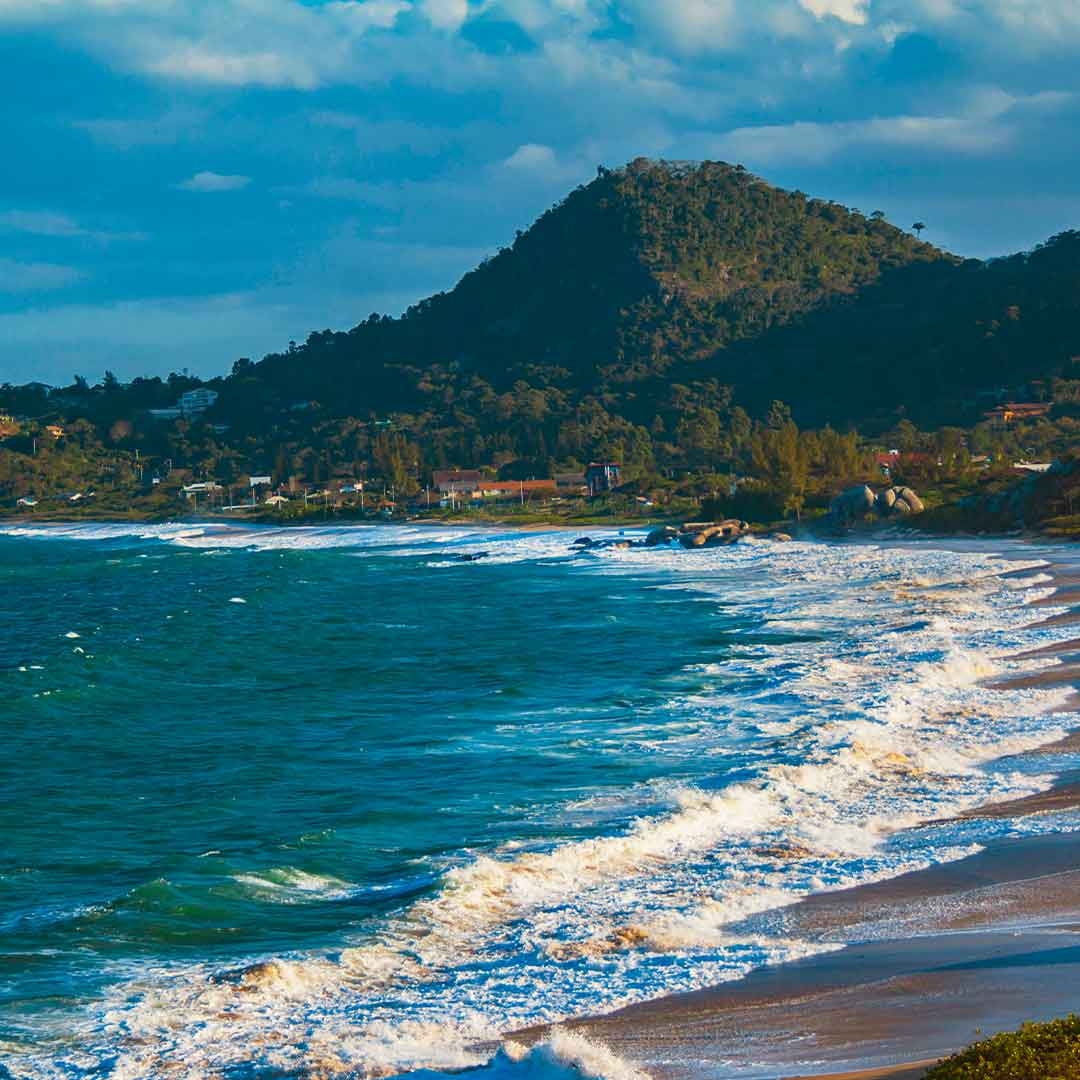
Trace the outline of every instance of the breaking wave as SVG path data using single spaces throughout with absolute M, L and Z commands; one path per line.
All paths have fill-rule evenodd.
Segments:
M 546 1042 L 526 1049 L 506 1033 L 741 977 L 751 970 L 836 948 L 838 944 L 766 932 L 752 918 L 806 897 L 965 857 L 1005 826 L 1000 821 L 958 837 L 938 822 L 983 803 L 1043 791 L 1054 777 L 1022 754 L 1063 737 L 1072 725 L 1059 689 L 990 690 L 987 680 L 1056 663 L 1012 658 L 1020 647 L 1049 642 L 1063 630 L 1035 627 L 1026 603 L 1049 594 L 1041 559 L 1006 564 L 988 555 L 895 547 L 757 544 L 696 554 L 630 548 L 571 554 L 565 534 L 485 535 L 491 554 L 468 568 L 558 557 L 574 572 L 646 579 L 661 598 L 677 594 L 746 612 L 745 630 L 733 629 L 731 658 L 682 672 L 693 687 L 673 687 L 670 705 L 695 719 L 665 750 L 715 758 L 717 779 L 659 786 L 642 807 L 639 792 L 623 794 L 630 821 L 594 836 L 513 839 L 496 848 L 460 853 L 427 894 L 361 926 L 348 927 L 334 948 L 264 958 L 228 969 L 207 963 L 141 973 L 117 986 L 101 1009 L 88 1015 L 79 1048 L 60 1060 L 13 1059 L 13 1076 L 57 1077 L 110 1064 L 114 1077 L 218 1075 L 256 1058 L 282 1075 L 379 1077 L 410 1071 L 476 1069 L 477 1076 L 638 1080 L 647 1074 L 575 1034 L 557 1030 Z M 331 548 L 382 545 L 410 558 L 477 542 L 475 530 L 349 529 L 158 533 L 153 538 L 181 547 Z M 265 904 L 304 904 L 347 899 L 361 887 L 339 878 L 284 866 L 232 875 L 234 884 Z M 664 706 L 639 721 L 635 736 L 647 748 L 650 725 L 664 723 Z M 1001 571 L 1026 569 L 1030 577 L 1004 579 Z M 432 573 L 452 564 L 435 558 Z

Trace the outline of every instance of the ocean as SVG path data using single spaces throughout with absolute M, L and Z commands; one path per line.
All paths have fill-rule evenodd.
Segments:
M 0 1076 L 38 1080 L 79 1077 L 368 1077 L 480 1067 L 480 1075 L 638 1077 L 638 1070 L 569 1035 L 531 1052 L 501 1042 L 513 1030 L 736 979 L 755 969 L 839 947 L 836 941 L 794 939 L 752 917 L 807 896 L 962 858 L 1000 835 L 1075 827 L 1051 815 L 1023 820 L 949 820 L 962 809 L 1048 788 L 1060 763 L 1052 753 L 1026 755 L 1072 730 L 1060 689 L 989 690 L 987 678 L 1055 662 L 1011 659 L 1015 652 L 1069 637 L 1069 627 L 1037 626 L 1027 602 L 1050 594 L 1046 563 L 1057 549 L 1016 543 L 745 543 L 713 550 L 572 548 L 573 533 L 392 525 L 285 529 L 189 524 L 0 526 L 2 758 L 0 813 Z

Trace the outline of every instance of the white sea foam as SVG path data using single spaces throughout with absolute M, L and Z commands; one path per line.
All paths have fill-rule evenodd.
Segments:
M 233 880 L 257 899 L 274 903 L 303 903 L 347 898 L 363 890 L 358 886 L 329 875 L 322 875 L 289 866 L 260 871 L 233 875 Z
M 835 942 L 802 940 L 746 928 L 745 921 L 813 893 L 886 878 L 971 854 L 997 825 L 926 826 L 984 802 L 1044 790 L 1054 778 L 1021 754 L 1065 735 L 1064 692 L 1052 689 L 993 690 L 986 680 L 1055 663 L 1011 659 L 1017 650 L 1064 638 L 1068 629 L 1034 625 L 1028 601 L 1046 594 L 1045 574 L 1002 579 L 1002 570 L 1043 567 L 1041 558 L 1005 564 L 989 555 L 882 546 L 756 545 L 691 553 L 633 548 L 570 554 L 565 534 L 478 539 L 474 531 L 402 529 L 381 531 L 383 554 L 410 557 L 462 545 L 494 552 L 473 567 L 559 556 L 573 573 L 646 576 L 669 598 L 725 605 L 743 618 L 748 639 L 727 659 L 693 669 L 717 685 L 685 693 L 612 731 L 621 740 L 651 741 L 656 752 L 724 755 L 735 741 L 748 765 L 737 784 L 653 786 L 650 790 L 573 801 L 566 814 L 642 815 L 584 840 L 524 844 L 464 855 L 443 874 L 438 890 L 326 952 L 272 958 L 229 977 L 202 967 L 146 976 L 116 989 L 95 1039 L 109 1050 L 118 1077 L 214 1074 L 250 1059 L 255 1046 L 260 1060 L 284 1071 L 375 1076 L 419 1068 L 445 1070 L 482 1065 L 480 1075 L 635 1079 L 635 1067 L 562 1034 L 542 1048 L 490 1050 L 508 1030 L 739 977 L 753 968 L 837 947 Z M 234 884 L 266 903 L 314 903 L 350 896 L 350 883 L 287 867 L 236 875 Z M 376 538 L 341 539 L 342 530 L 293 530 L 268 545 L 355 546 Z M 215 537 L 174 538 L 184 547 L 222 541 Z M 225 545 L 255 547 L 248 530 Z M 666 728 L 666 708 L 681 717 L 676 730 Z M 39 1068 L 16 1076 L 62 1075 Z
M 529 1048 L 509 1039 L 492 1061 L 475 1071 L 474 1075 L 499 1080 L 517 1080 L 592 1080 L 649 1080 L 649 1074 L 642 1069 L 617 1056 L 607 1047 L 590 1041 L 578 1033 L 556 1029 L 549 1039 Z

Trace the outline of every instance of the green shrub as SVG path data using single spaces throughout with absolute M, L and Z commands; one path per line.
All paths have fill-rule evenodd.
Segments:
M 1080 1076 L 1080 1017 L 1072 1015 L 1065 1018 L 1041 1024 L 1027 1023 L 1018 1032 L 1001 1034 L 975 1044 L 943 1062 L 929 1071 L 925 1080 L 1077 1080 Z

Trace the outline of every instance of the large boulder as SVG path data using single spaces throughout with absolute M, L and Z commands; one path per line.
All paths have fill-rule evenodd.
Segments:
M 897 501 L 902 500 L 906 502 L 912 513 L 921 513 L 925 510 L 925 506 L 919 496 L 910 487 L 901 487 L 897 492 Z
M 645 540 L 645 546 L 650 547 L 666 545 L 678 537 L 680 531 L 672 526 L 666 526 L 650 531 Z
M 876 504 L 878 512 L 884 516 L 888 515 L 892 511 L 897 498 L 897 493 L 895 488 L 886 488 L 879 492 L 876 497 Z
M 876 502 L 876 495 L 868 485 L 859 485 L 848 489 L 835 497 L 830 505 L 830 515 L 835 519 L 841 522 L 848 522 L 860 519 L 875 508 Z
M 733 543 L 741 537 L 748 527 L 747 523 L 733 518 L 722 521 L 709 523 L 702 522 L 686 523 L 678 535 L 679 544 L 687 548 L 695 548 Z

